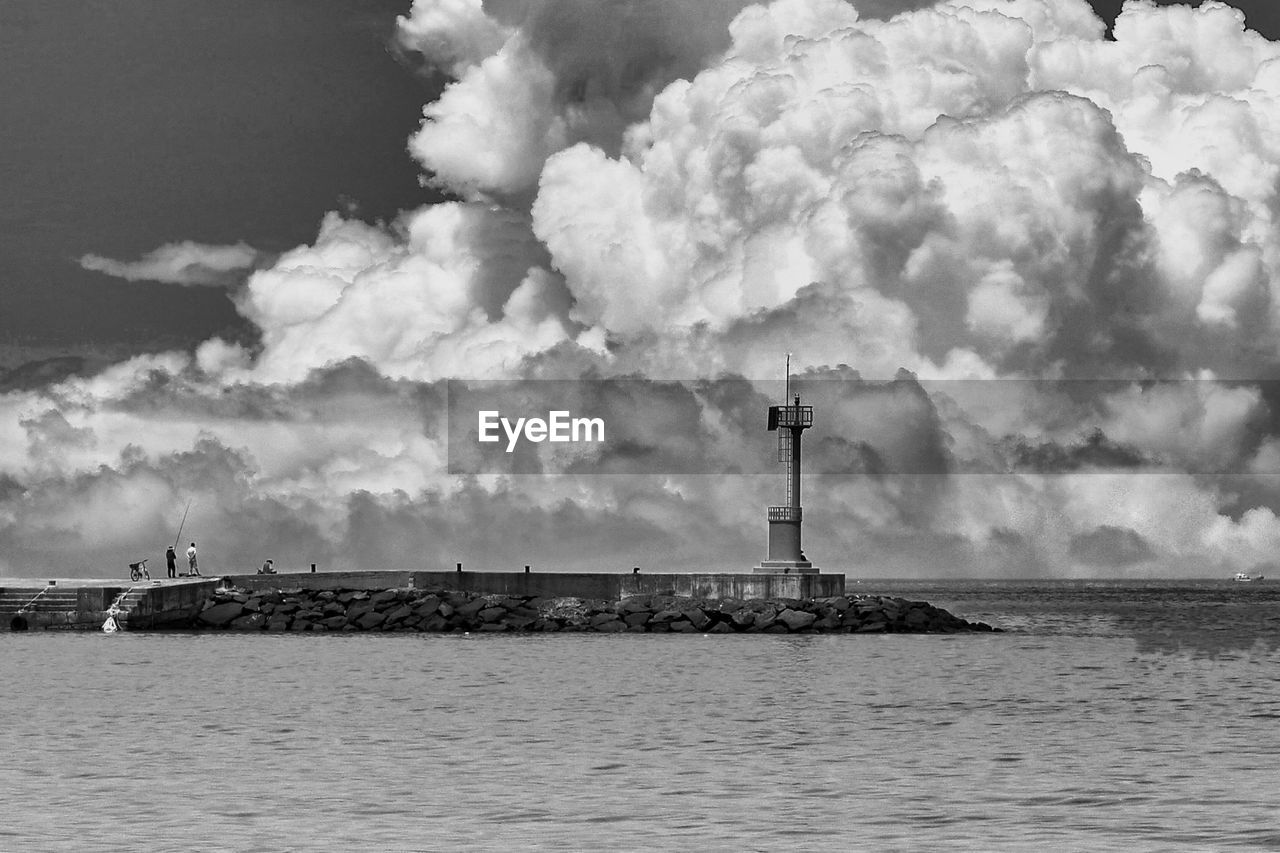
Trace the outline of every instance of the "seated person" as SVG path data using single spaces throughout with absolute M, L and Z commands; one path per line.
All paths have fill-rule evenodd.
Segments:
M 276 573 L 273 564 L 273 560 L 267 559 L 258 571 L 259 574 L 272 574 Z

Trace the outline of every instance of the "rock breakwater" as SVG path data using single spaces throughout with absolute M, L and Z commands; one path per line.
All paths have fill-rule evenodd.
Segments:
M 870 595 L 849 595 L 822 599 L 710 600 L 662 595 L 641 595 L 614 601 L 574 598 L 552 598 L 478 594 L 453 590 L 390 589 L 378 591 L 344 589 L 328 590 L 279 589 L 250 591 L 233 587 L 217 589 L 199 604 L 188 624 L 173 626 L 244 631 L 339 632 L 515 632 L 680 633 L 732 634 L 737 633 L 940 633 L 999 631 L 984 623 L 967 621 L 925 602 Z

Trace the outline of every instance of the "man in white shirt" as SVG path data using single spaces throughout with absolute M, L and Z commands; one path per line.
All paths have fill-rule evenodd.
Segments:
M 197 551 L 195 542 L 191 542 L 190 546 L 187 550 L 186 554 L 189 562 L 190 572 L 191 575 L 200 575 L 197 563 Z

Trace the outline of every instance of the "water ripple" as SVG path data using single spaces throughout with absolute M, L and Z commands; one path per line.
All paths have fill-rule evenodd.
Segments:
M 1028 595 L 1010 614 L 1023 620 L 1024 633 L 973 637 L 639 637 L 471 637 L 156 635 L 0 635 L 0 679 L 19 688 L 0 693 L 0 747 L 19 759 L 0 786 L 6 814 L 25 817 L 0 829 L 2 849 L 75 850 L 86 838 L 137 838 L 136 849 L 562 850 L 567 849 L 844 850 L 870 840 L 881 849 L 1027 850 L 1280 849 L 1273 813 L 1279 656 L 1272 641 L 1221 626 L 1221 607 L 1153 641 L 1154 615 L 1123 617 L 1119 598 L 1082 620 L 1070 601 L 1057 612 Z M 981 618 L 1000 624 L 1000 601 L 986 600 Z M 1187 613 L 1202 612 L 1179 593 L 1161 593 Z

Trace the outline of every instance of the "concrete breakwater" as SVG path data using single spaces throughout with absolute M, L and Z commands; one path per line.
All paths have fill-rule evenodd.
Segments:
M 709 633 L 946 633 L 999 630 L 980 622 L 969 622 L 924 602 L 872 595 L 845 595 L 815 599 L 700 599 L 669 595 L 638 595 L 616 600 L 484 594 L 458 590 L 401 588 L 374 591 L 359 589 L 253 589 L 229 587 L 213 590 L 194 612 L 189 623 L 169 626 L 244 631 L 347 632 L 490 632 Z

